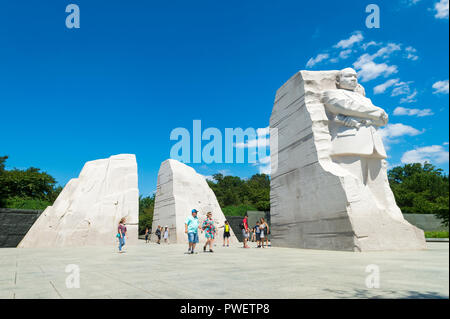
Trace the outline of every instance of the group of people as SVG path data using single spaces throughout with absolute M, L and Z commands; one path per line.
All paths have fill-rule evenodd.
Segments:
M 164 242 L 168 244 L 169 242 L 169 227 L 167 226 L 164 227 L 164 230 L 162 226 L 158 225 L 155 231 L 155 235 L 157 236 L 157 240 L 156 243 L 159 244 L 161 243 L 161 236 L 163 236 Z M 145 242 L 147 243 L 151 242 L 150 241 L 151 232 L 148 227 L 146 227 L 145 234 Z
M 240 226 L 242 231 L 244 248 L 249 248 L 248 241 L 257 242 L 257 248 L 261 248 L 270 247 L 269 240 L 270 229 L 268 224 L 264 218 L 260 218 L 256 223 L 256 225 L 252 228 L 249 227 L 248 222 L 248 216 L 245 216 Z
M 185 233 L 187 234 L 189 245 L 187 254 L 194 254 L 196 245 L 199 241 L 199 231 L 204 232 L 206 241 L 203 247 L 203 252 L 214 252 L 213 248 L 216 237 L 217 231 L 214 221 L 212 217 L 212 212 L 208 212 L 204 221 L 200 224 L 197 210 L 193 209 L 190 216 L 185 219 Z M 249 228 L 248 221 L 248 216 L 245 216 L 240 226 L 242 230 L 244 248 L 250 248 L 248 245 L 249 237 L 252 242 L 257 241 L 257 248 L 269 247 L 269 240 L 268 236 L 270 233 L 268 225 L 264 218 L 260 219 L 253 228 Z M 118 229 L 117 237 L 119 241 L 119 252 L 123 252 L 123 248 L 125 241 L 127 230 L 125 224 L 125 218 L 122 218 L 119 224 Z M 158 225 L 155 231 L 157 238 L 156 244 L 161 244 L 161 237 L 162 235 L 165 243 L 169 243 L 169 226 L 162 227 Z M 225 221 L 223 225 L 217 228 L 224 228 L 223 237 L 223 247 L 230 247 L 231 227 L 228 221 Z M 150 237 L 151 233 L 148 226 L 145 231 L 145 243 L 150 242 Z

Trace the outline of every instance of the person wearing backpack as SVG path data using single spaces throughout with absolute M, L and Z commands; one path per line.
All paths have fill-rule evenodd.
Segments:
M 227 245 L 226 246 L 229 247 L 229 239 L 231 235 L 230 234 L 230 230 L 231 230 L 229 222 L 226 220 L 225 219 L 224 225 L 219 227 L 220 228 L 224 228 L 223 241 L 223 247 L 225 247 L 225 241 L 226 243 L 227 241 Z
M 160 244 L 161 236 L 161 226 L 158 225 L 157 230 L 156 228 L 155 235 L 157 236 L 158 240 L 157 239 L 157 244 Z

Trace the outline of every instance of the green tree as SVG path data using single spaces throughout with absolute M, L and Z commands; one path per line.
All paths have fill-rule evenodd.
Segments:
M 209 185 L 214 192 L 221 207 L 225 215 L 236 216 L 242 216 L 249 210 L 255 210 L 270 211 L 270 176 L 263 174 L 256 174 L 248 179 L 244 179 L 234 176 L 224 176 L 221 174 L 215 174 L 213 177 L 214 181 L 208 181 Z
M 139 198 L 139 230 L 140 234 L 144 233 L 147 226 L 150 230 L 152 226 L 154 207 L 155 199 L 155 195 L 151 196 L 143 197 L 142 194 Z
M 61 187 L 56 187 L 56 180 L 50 175 L 45 172 L 41 172 L 40 169 L 32 167 L 25 170 L 18 169 L 6 170 L 5 163 L 8 157 L 0 157 L 0 207 L 32 209 L 45 209 L 47 206 L 52 204 L 62 189 Z
M 428 214 L 434 214 L 442 220 L 443 224 L 448 226 L 449 214 L 449 180 L 448 175 L 445 175 L 442 170 L 429 163 L 422 164 L 420 163 L 414 163 L 392 168 L 388 173 L 389 182 L 397 203 L 403 213 Z

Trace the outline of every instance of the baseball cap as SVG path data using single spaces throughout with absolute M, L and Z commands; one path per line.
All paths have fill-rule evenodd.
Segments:
M 192 209 L 192 213 L 197 213 L 198 211 L 196 209 Z

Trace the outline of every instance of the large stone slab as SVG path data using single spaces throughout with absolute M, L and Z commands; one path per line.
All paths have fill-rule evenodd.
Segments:
M 385 152 L 378 128 L 387 123 L 387 114 L 380 108 L 375 106 L 365 96 L 363 87 L 357 84 L 355 71 L 350 68 L 340 71 L 301 71 L 296 74 L 278 90 L 270 120 L 272 173 L 271 178 L 271 218 L 272 244 L 276 246 L 320 249 L 359 251 L 421 249 L 426 247 L 423 231 L 413 226 L 405 220 L 396 204 L 387 179 Z M 273 143 L 272 135 L 277 136 L 278 143 Z
M 185 231 L 185 221 L 187 217 L 191 215 L 192 208 L 199 210 L 198 217 L 202 223 L 205 220 L 207 212 L 212 212 L 216 227 L 218 231 L 216 239 L 222 242 L 223 236 L 223 228 L 217 228 L 224 225 L 225 218 L 214 193 L 207 183 L 205 177 L 197 172 L 192 168 L 176 160 L 168 159 L 162 163 L 158 174 L 157 187 L 152 228 L 152 234 L 154 234 L 157 226 L 169 227 L 169 238 L 171 243 L 187 243 L 188 241 Z M 230 242 L 238 242 L 232 230 L 230 228 L 231 234 Z M 205 237 L 199 232 L 200 243 L 205 242 Z M 151 236 L 154 241 L 156 236 Z
M 52 206 L 48 207 L 40 216 L 17 247 L 48 247 L 102 245 L 115 245 L 118 224 L 121 218 L 125 217 L 129 238 L 126 244 L 135 244 L 138 239 L 138 209 L 139 193 L 138 188 L 137 165 L 135 155 L 123 154 L 104 159 L 87 162 L 84 166 L 78 178 L 70 180 Z

